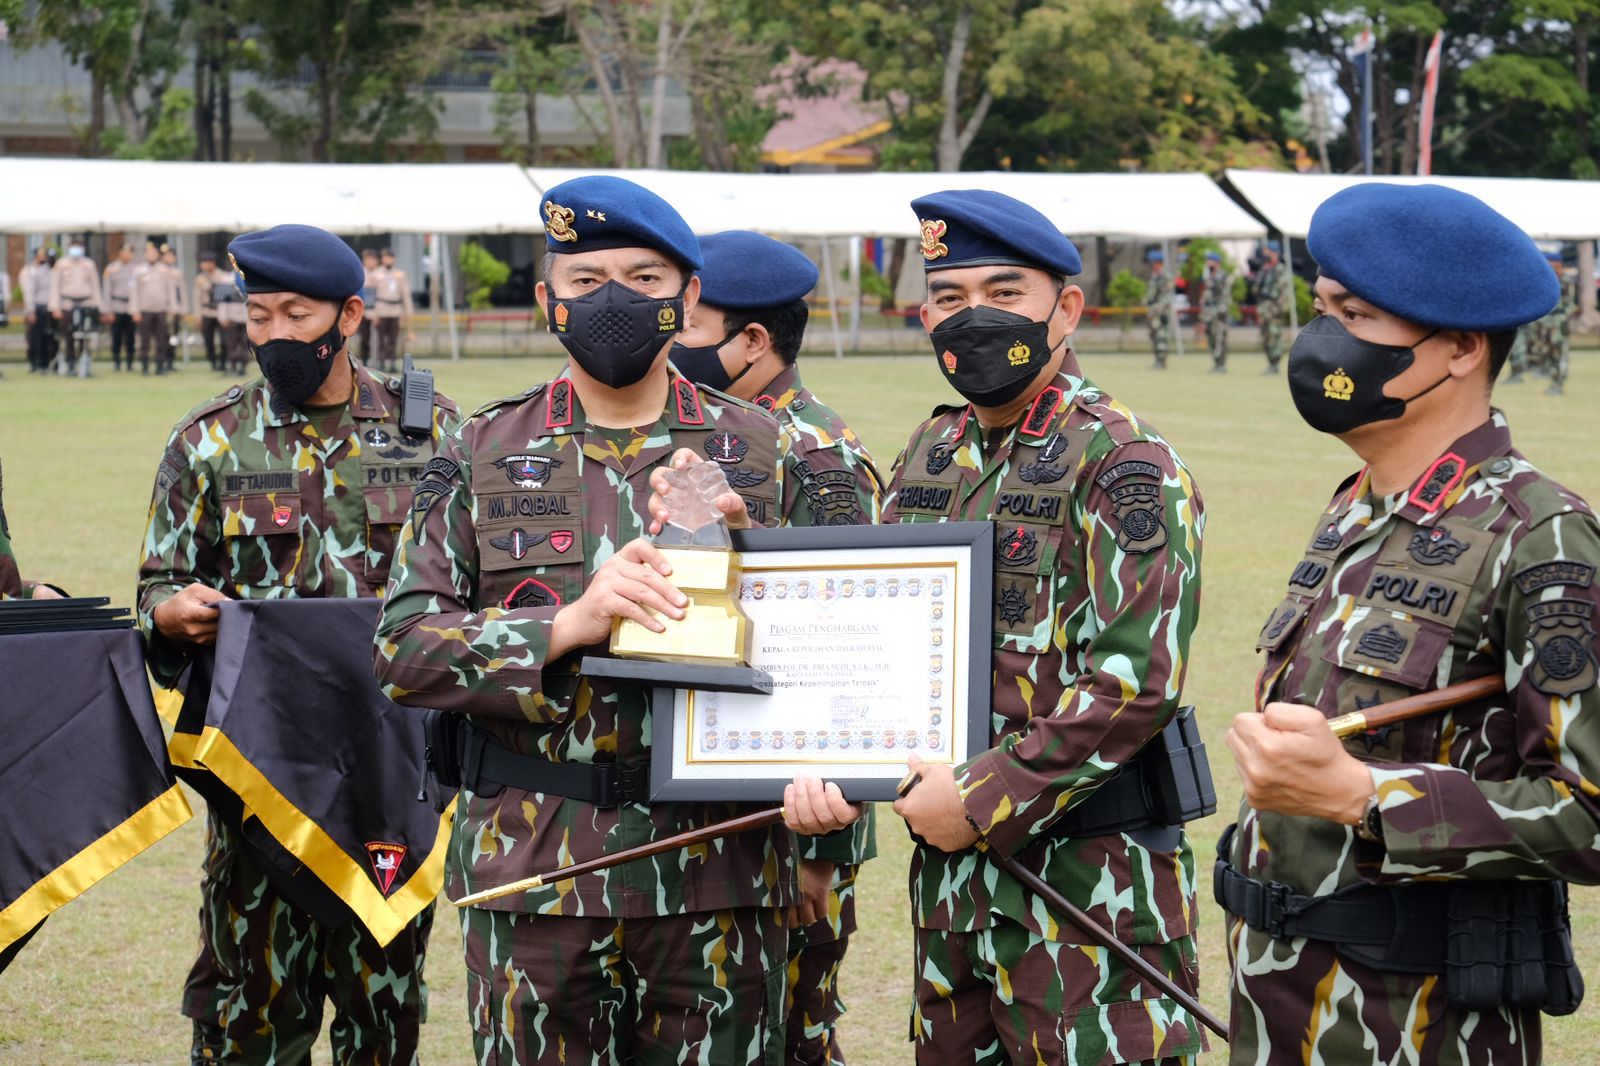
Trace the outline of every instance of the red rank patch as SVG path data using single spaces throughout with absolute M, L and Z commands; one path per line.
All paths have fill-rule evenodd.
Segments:
M 557 530 L 550 534 L 550 545 L 558 553 L 565 554 L 572 546 L 574 542 L 574 533 L 570 530 Z
M 380 891 L 387 897 L 395 881 L 401 864 L 408 850 L 406 846 L 392 843 L 374 841 L 366 844 Z
M 274 507 L 272 516 L 274 523 L 279 527 L 286 527 L 292 519 L 292 510 L 290 506 L 286 505 L 278 505 Z
M 1063 398 L 1064 394 L 1059 387 L 1049 386 L 1038 395 L 1027 413 L 1019 430 L 1021 436 L 1042 437 L 1051 426 L 1053 417 Z
M 1448 453 L 1439 458 L 1420 478 L 1409 496 L 1409 501 L 1429 512 L 1437 511 L 1447 494 L 1462 481 L 1467 469 L 1466 460 L 1454 453 Z
M 675 398 L 678 417 L 680 422 L 687 425 L 703 425 L 705 420 L 696 389 L 692 383 L 680 377 L 675 384 Z

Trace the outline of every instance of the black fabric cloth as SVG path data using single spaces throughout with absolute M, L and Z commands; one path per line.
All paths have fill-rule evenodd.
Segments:
M 245 836 L 283 895 L 329 924 L 351 917 L 329 895 L 349 903 L 348 886 L 331 882 L 329 856 L 285 845 L 286 830 L 302 816 L 321 829 L 386 898 L 401 890 L 433 850 L 440 831 L 440 815 L 431 803 L 419 800 L 425 749 L 423 713 L 396 705 L 382 694 L 372 673 L 372 640 L 381 601 L 355 598 L 231 601 L 223 604 L 215 653 L 197 660 L 178 728 L 192 731 L 201 712 L 205 729 L 218 731 L 280 799 L 263 798 L 247 770 L 215 754 L 199 756 L 216 781 L 202 792 L 215 803 L 219 784 L 231 795 L 221 798 L 237 813 L 242 805 L 255 816 L 245 822 Z M 377 866 L 380 856 L 400 855 L 392 880 Z M 199 687 L 207 687 L 203 708 L 192 707 Z
M 0 817 L 0 952 L 27 939 L 46 913 L 71 899 L 111 869 L 82 870 L 44 902 L 18 903 L 25 894 L 174 787 L 161 725 L 152 699 L 138 632 L 120 630 L 0 636 L 0 678 L 5 678 L 5 697 L 0 702 L 0 796 L 4 796 L 4 817 Z M 131 857 L 126 850 L 146 846 L 183 821 L 181 817 L 144 839 L 122 842 L 90 865 L 113 866 Z

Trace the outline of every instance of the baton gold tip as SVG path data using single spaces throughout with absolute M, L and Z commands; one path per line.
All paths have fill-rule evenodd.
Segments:
M 1367 718 L 1362 712 L 1350 712 L 1336 717 L 1329 720 L 1329 726 L 1335 736 L 1344 739 L 1367 730 Z
M 896 789 L 897 796 L 905 796 L 921 779 L 920 774 L 916 771 L 909 771 L 901 780 Z

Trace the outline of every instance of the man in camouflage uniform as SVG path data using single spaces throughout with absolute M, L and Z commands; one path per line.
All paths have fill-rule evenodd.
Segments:
M 994 521 L 996 528 L 992 748 L 956 767 L 910 762 L 923 780 L 895 805 L 919 840 L 910 868 L 917 990 L 913 1026 L 919 1064 L 1186 1061 L 1205 1046 L 1199 1026 L 1174 1001 L 1156 995 L 1063 915 L 1053 914 L 989 859 L 990 852 L 1018 859 L 1191 993 L 1197 987 L 1195 860 L 1182 827 L 1144 819 L 1111 829 L 1104 804 L 1119 791 L 1106 785 L 1148 743 L 1175 714 L 1198 610 L 1203 506 L 1186 466 L 1154 430 L 1085 379 L 1068 343 L 1083 308 L 1083 293 L 1065 280 L 1081 270 L 1080 254 L 1041 213 L 1008 197 L 987 191 L 950 191 L 916 200 L 929 291 L 922 313 L 942 373 L 967 402 L 935 409 L 897 460 L 884 506 L 885 522 Z
M 1490 388 L 1519 326 L 1545 313 L 1557 300 L 1557 286 L 1529 238 L 1479 200 L 1440 186 L 1367 184 L 1335 194 L 1311 218 L 1308 247 L 1322 269 L 1315 289 L 1320 316 L 1300 332 L 1289 357 L 1290 394 L 1312 428 L 1337 435 L 1367 465 L 1338 488 L 1261 633 L 1255 713 L 1239 714 L 1228 736 L 1246 789 L 1237 824 L 1222 835 L 1216 884 L 1231 918 L 1232 1063 L 1536 1063 L 1541 1059 L 1539 1009 L 1572 1010 L 1563 880 L 1600 882 L 1600 698 L 1593 621 L 1599 601 L 1600 527 L 1588 505 L 1541 473 L 1513 447 L 1506 418 L 1490 406 Z M 1502 679 L 1506 692 L 1339 741 L 1325 719 L 1469 679 Z
M 1534 364 L 1551 378 L 1546 395 L 1562 395 L 1569 368 L 1570 350 L 1570 322 L 1578 307 L 1575 275 L 1570 276 L 1564 271 L 1560 250 L 1547 253 L 1547 260 L 1558 281 L 1560 293 L 1557 305 L 1531 326 L 1530 348 Z
M 0 495 L 0 599 L 14 598 L 47 599 L 59 598 L 62 594 L 60 590 L 42 582 L 26 581 L 22 579 L 9 536 L 9 528 L 4 509 L 3 495 Z M 3 486 L 3 477 L 0 477 L 0 486 Z
M 1201 302 L 1201 317 L 1213 362 L 1212 373 L 1225 373 L 1228 347 L 1228 329 L 1231 312 L 1232 277 L 1225 267 L 1220 253 L 1208 250 L 1205 254 L 1206 261 Z
M 798 477 L 785 479 L 783 513 L 791 525 L 873 524 L 878 520 L 883 483 L 868 453 L 841 417 L 803 385 L 796 364 L 809 314 L 806 299 L 818 280 L 818 268 L 794 247 L 750 231 L 731 231 L 702 239 L 701 297 L 671 357 L 675 368 L 691 381 L 753 403 L 774 415 L 789 438 Z M 825 878 L 827 912 L 790 936 L 785 1062 L 797 1066 L 823 1066 L 844 1061 L 836 1026 L 845 1009 L 838 993 L 838 980 L 850 933 L 855 931 L 854 885 L 860 864 L 876 852 L 870 809 L 846 835 L 801 841 L 802 879 Z
M 697 387 L 669 369 L 667 352 L 698 297 L 699 242 L 671 206 L 631 181 L 596 175 L 550 188 L 541 206 L 551 254 L 536 293 L 572 359 L 557 379 L 478 410 L 430 466 L 418 495 L 377 633 L 376 670 L 391 698 L 461 716 L 466 753 L 447 869 L 447 888 L 453 897 L 604 855 L 750 810 L 735 804 L 648 803 L 651 722 L 646 688 L 579 674 L 585 651 L 602 651 L 617 617 L 662 629 L 654 615 L 681 618 L 682 595 L 670 583 L 664 557 L 646 538 L 651 473 L 686 450 L 721 466 L 734 490 L 718 499 L 732 519 L 777 525 L 787 482 L 799 476 L 796 456 L 766 411 Z M 787 936 L 782 909 L 797 904 L 793 833 L 775 826 L 461 910 L 476 1061 L 503 1066 L 569 1062 L 770 1063 L 780 1053 Z M 808 797 L 849 812 L 836 788 L 811 781 Z M 811 833 L 843 827 L 836 823 L 791 818 L 790 825 Z
M 162 685 L 174 686 L 197 646 L 215 642 L 218 602 L 224 599 L 378 596 L 383 592 L 398 535 L 431 452 L 458 421 L 454 405 L 436 395 L 431 426 L 409 434 L 399 424 L 399 381 L 379 378 L 354 362 L 345 349 L 362 313 L 360 260 L 338 237 L 311 226 L 283 226 L 238 237 L 229 248 L 247 287 L 249 340 L 264 376 L 201 405 L 177 424 L 157 472 L 140 573 L 139 613 L 152 675 Z M 187 986 L 182 1010 L 195 1021 L 194 1062 L 294 1062 L 305 1060 L 321 1026 L 324 997 L 336 1005 L 330 1039 L 335 1063 L 413 1063 L 426 1003 L 422 966 L 432 907 L 384 948 L 355 920 L 328 927 L 281 895 L 241 837 L 236 811 L 210 809 L 201 913 L 202 951 Z
M 1283 333 L 1289 322 L 1290 302 L 1293 298 L 1293 284 L 1287 267 L 1280 258 L 1280 244 L 1276 241 L 1267 241 L 1264 248 L 1262 264 L 1256 276 L 1256 306 L 1264 352 L 1267 360 L 1266 375 L 1276 374 L 1283 355 Z
M 1165 369 L 1169 350 L 1173 342 L 1172 314 L 1175 297 L 1175 290 L 1172 278 L 1165 270 L 1165 254 L 1159 250 L 1150 250 L 1146 257 L 1150 265 L 1150 273 L 1144 298 L 1146 309 L 1146 323 L 1154 354 L 1153 369 Z

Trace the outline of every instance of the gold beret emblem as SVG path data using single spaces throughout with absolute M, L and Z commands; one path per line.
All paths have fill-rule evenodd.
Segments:
M 238 274 L 241 279 L 245 278 L 245 273 L 239 265 L 233 253 L 230 251 L 228 255 L 229 262 L 233 270 Z
M 1354 381 L 1340 368 L 1324 378 L 1323 383 L 1326 397 L 1332 399 L 1346 401 L 1350 400 L 1355 387 Z
M 942 220 L 933 220 L 923 219 L 921 223 L 921 249 L 925 259 L 931 261 L 948 255 L 950 249 L 940 240 L 947 232 L 947 224 Z
M 575 212 L 571 209 L 557 204 L 552 201 L 547 201 L 544 208 L 546 233 L 549 238 L 563 242 L 575 242 L 579 237 L 571 225 L 575 217 Z

